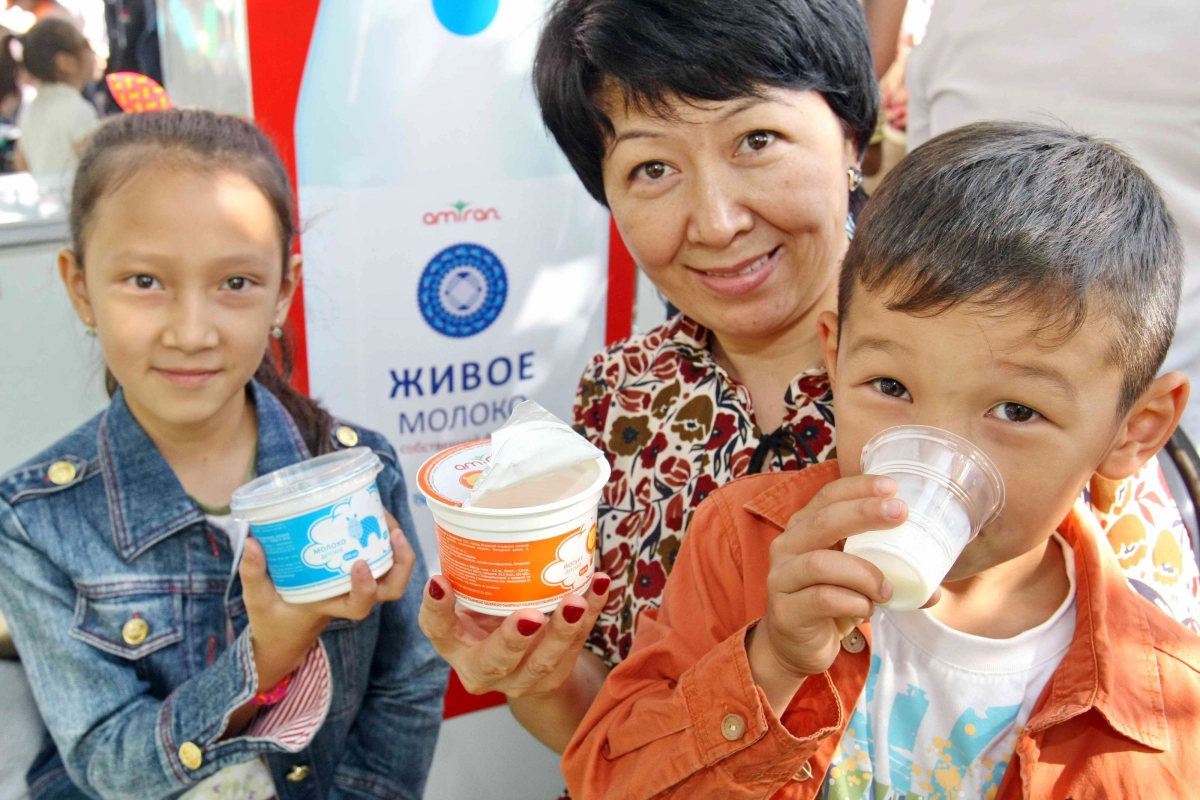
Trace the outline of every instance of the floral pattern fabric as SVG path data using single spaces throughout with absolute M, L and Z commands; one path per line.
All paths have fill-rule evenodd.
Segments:
M 606 454 L 613 470 L 598 509 L 598 547 L 600 568 L 612 577 L 609 601 L 595 627 L 587 646 L 609 664 L 616 664 L 628 654 L 639 614 L 657 606 L 686 529 L 697 506 L 716 488 L 751 471 L 751 463 L 764 436 L 753 418 L 748 390 L 715 362 L 708 348 L 708 330 L 681 314 L 651 332 L 622 341 L 593 358 L 578 387 L 574 416 L 575 428 Z M 786 391 L 783 434 L 775 433 L 768 452 L 759 454 L 762 471 L 794 470 L 835 457 L 832 394 L 824 369 L 798 375 Z
M 752 460 L 763 471 L 795 470 L 836 457 L 832 391 L 824 369 L 801 373 L 787 387 L 783 428 L 765 436 L 754 420 L 749 392 L 711 357 L 706 329 L 681 314 L 645 334 L 625 339 L 594 357 L 578 386 L 574 412 L 575 428 L 605 453 L 613 470 L 598 509 L 598 566 L 613 578 L 608 601 L 586 646 L 612 666 L 629 653 L 639 616 L 648 608 L 657 608 L 681 542 L 696 507 L 717 487 L 751 472 Z M 1177 619 L 1196 629 L 1200 614 L 1200 578 L 1187 534 L 1154 461 L 1133 479 L 1119 483 L 1095 479 L 1089 491 L 1114 549 L 1134 588 Z

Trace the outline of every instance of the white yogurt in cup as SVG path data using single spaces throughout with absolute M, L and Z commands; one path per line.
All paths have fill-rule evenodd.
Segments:
M 864 446 L 861 460 L 863 474 L 887 475 L 899 483 L 897 496 L 908 504 L 908 519 L 896 529 L 863 533 L 846 539 L 844 550 L 876 565 L 893 586 L 893 598 L 881 606 L 895 610 L 913 610 L 925 605 L 968 543 L 980 530 L 999 516 L 1005 501 L 1004 483 L 997 467 L 981 449 L 957 435 L 933 427 L 911 425 L 894 427 L 880 432 Z
M 270 577 L 284 600 L 291 603 L 310 603 L 345 594 L 351 590 L 351 571 L 355 562 L 365 559 L 376 579 L 388 571 L 394 563 L 388 527 L 376 480 L 384 465 L 370 448 L 358 447 L 314 458 L 262 476 L 234 491 L 230 511 L 235 518 L 250 523 L 251 532 L 264 548 Z
M 466 505 L 476 482 L 491 462 L 492 441 L 478 440 L 449 448 L 428 459 L 418 472 L 417 481 L 434 518 L 442 570 L 463 607 L 486 614 L 503 617 L 521 609 L 534 609 L 549 613 L 566 597 L 585 592 L 594 574 L 597 507 L 611 468 L 602 456 L 484 495 L 472 505 Z

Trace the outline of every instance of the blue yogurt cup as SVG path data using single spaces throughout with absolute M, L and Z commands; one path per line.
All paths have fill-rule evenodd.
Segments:
M 295 603 L 310 603 L 345 594 L 351 589 L 351 571 L 355 561 L 366 560 L 375 578 L 389 571 L 394 561 L 387 523 L 375 477 L 384 469 L 377 455 L 368 448 L 359 447 L 318 457 L 264 475 L 234 491 L 231 504 L 231 515 L 250 524 L 252 534 L 265 550 L 269 574 L 284 601 Z

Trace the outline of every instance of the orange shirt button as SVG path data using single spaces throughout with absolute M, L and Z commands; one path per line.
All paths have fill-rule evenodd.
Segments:
M 804 782 L 813 777 L 813 774 L 810 762 L 806 760 L 796 772 L 793 776 L 793 780 L 800 782 Z
M 745 722 L 742 716 L 735 714 L 730 714 L 724 717 L 721 727 L 724 738 L 731 742 L 740 740 L 743 736 L 745 732 Z
M 866 646 L 866 638 L 857 628 L 850 631 L 841 641 L 841 645 L 848 653 L 855 654 L 860 653 Z

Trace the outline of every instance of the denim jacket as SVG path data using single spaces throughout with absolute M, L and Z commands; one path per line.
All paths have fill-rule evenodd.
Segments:
M 7 618 L 57 753 L 47 751 L 28 776 L 34 798 L 94 797 L 147 799 L 174 797 L 223 768 L 257 757 L 266 757 L 280 800 L 307 798 L 421 798 L 437 737 L 448 670 L 417 626 L 417 617 L 427 572 L 408 509 L 405 486 L 393 449 L 381 435 L 355 427 L 360 445 L 372 447 L 386 466 L 377 479 L 384 504 L 408 533 L 418 559 L 405 596 L 378 606 L 362 623 L 336 619 L 319 639 L 331 681 L 323 723 L 299 745 L 247 733 L 221 740 L 229 715 L 253 697 L 257 683 L 240 578 L 232 574 L 234 557 L 226 537 L 212 529 L 118 393 L 104 412 L 24 465 L 0 478 L 0 608 Z M 264 474 L 310 457 L 293 420 L 273 395 L 252 382 L 258 429 L 257 472 Z M 130 645 L 122 629 L 135 615 L 149 625 L 142 641 Z

